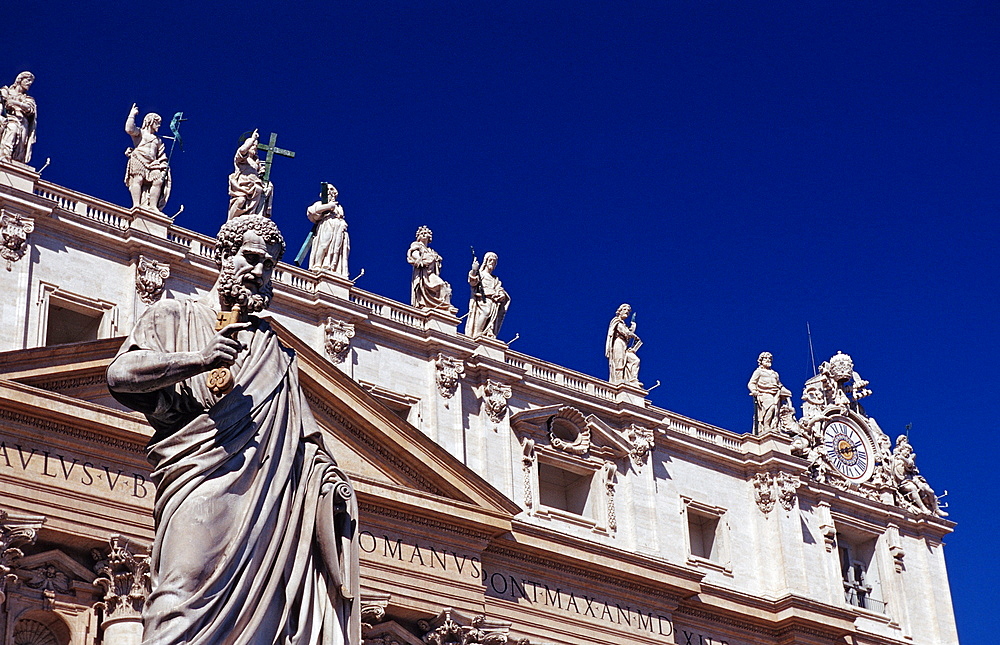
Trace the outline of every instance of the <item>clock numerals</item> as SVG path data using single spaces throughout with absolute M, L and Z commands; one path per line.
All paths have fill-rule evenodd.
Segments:
M 861 433 L 851 425 L 840 421 L 835 421 L 828 424 L 824 431 L 824 438 L 827 450 L 826 455 L 829 462 L 842 474 L 849 479 L 856 480 L 864 479 L 868 473 L 869 465 L 869 453 L 867 445 Z

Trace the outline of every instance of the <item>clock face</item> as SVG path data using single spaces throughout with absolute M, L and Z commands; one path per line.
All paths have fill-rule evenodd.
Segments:
M 852 481 L 864 481 L 870 477 L 874 469 L 873 447 L 870 438 L 852 422 L 840 417 L 836 417 L 827 423 L 823 431 L 823 438 L 826 457 L 832 466 L 845 477 Z

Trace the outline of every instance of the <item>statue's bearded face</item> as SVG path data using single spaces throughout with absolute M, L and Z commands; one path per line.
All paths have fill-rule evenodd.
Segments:
M 243 242 L 234 256 L 224 259 L 218 281 L 218 290 L 222 306 L 227 309 L 238 303 L 246 313 L 258 313 L 268 307 L 273 294 L 271 275 L 281 248 L 277 245 L 266 245 L 264 239 L 251 229 L 245 233 Z

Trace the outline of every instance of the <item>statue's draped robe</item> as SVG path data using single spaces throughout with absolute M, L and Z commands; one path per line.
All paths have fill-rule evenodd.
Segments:
M 3 114 L 0 118 L 0 159 L 11 159 L 25 163 L 29 163 L 31 159 L 32 148 L 36 140 L 37 108 L 34 98 L 27 95 L 17 94 L 13 87 L 5 87 L 1 89 L 4 93 L 3 104 Z
M 273 199 L 273 185 L 269 182 L 265 183 L 259 174 L 259 170 L 262 163 L 255 156 L 255 151 L 247 151 L 237 150 L 234 159 L 234 171 L 229 177 L 229 186 L 230 204 L 228 214 L 229 220 L 239 216 L 255 214 L 270 218 Z
M 466 324 L 466 335 L 475 338 L 485 335 L 492 338 L 496 338 L 510 303 L 510 298 L 502 286 L 501 281 L 484 268 L 470 272 L 469 278 L 471 293 L 468 318 Z
M 411 279 L 411 304 L 416 307 L 451 310 L 451 285 L 440 277 L 441 262 L 443 258 L 421 241 L 416 241 L 411 244 L 407 254 L 407 260 L 413 267 Z
M 322 202 L 317 202 L 307 209 L 307 215 L 316 225 L 310 261 L 310 270 L 329 270 L 343 277 L 348 278 L 348 258 L 350 250 L 350 239 L 347 231 L 348 227 L 342 212 L 336 213 L 319 213 L 318 208 Z
M 629 351 L 629 340 L 635 338 L 635 334 L 631 331 L 624 321 L 616 316 L 610 321 L 606 341 L 606 347 L 605 354 L 609 361 L 609 381 L 612 385 L 624 382 L 638 385 L 638 366 L 639 360 L 635 352 Z
M 347 479 L 321 444 L 318 429 L 299 386 L 295 353 L 281 346 L 268 323 L 254 318 L 254 328 L 237 335 L 246 348 L 232 367 L 236 385 L 230 393 L 218 398 L 207 389 L 204 373 L 150 394 L 114 394 L 123 403 L 146 414 L 155 432 L 148 449 L 157 491 L 154 513 L 156 533 L 152 556 L 153 589 L 144 610 L 144 645 L 268 645 L 359 644 L 360 620 L 358 594 L 356 502 Z M 214 335 L 215 312 L 202 304 L 191 300 L 162 300 L 147 309 L 121 351 L 145 349 L 162 352 L 200 351 Z

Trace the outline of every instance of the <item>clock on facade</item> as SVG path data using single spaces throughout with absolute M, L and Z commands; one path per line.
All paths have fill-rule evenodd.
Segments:
M 859 482 L 867 480 L 872 474 L 874 469 L 874 446 L 867 432 L 858 427 L 857 423 L 847 418 L 838 416 L 829 420 L 823 428 L 823 441 L 827 460 L 837 471 L 850 481 Z

